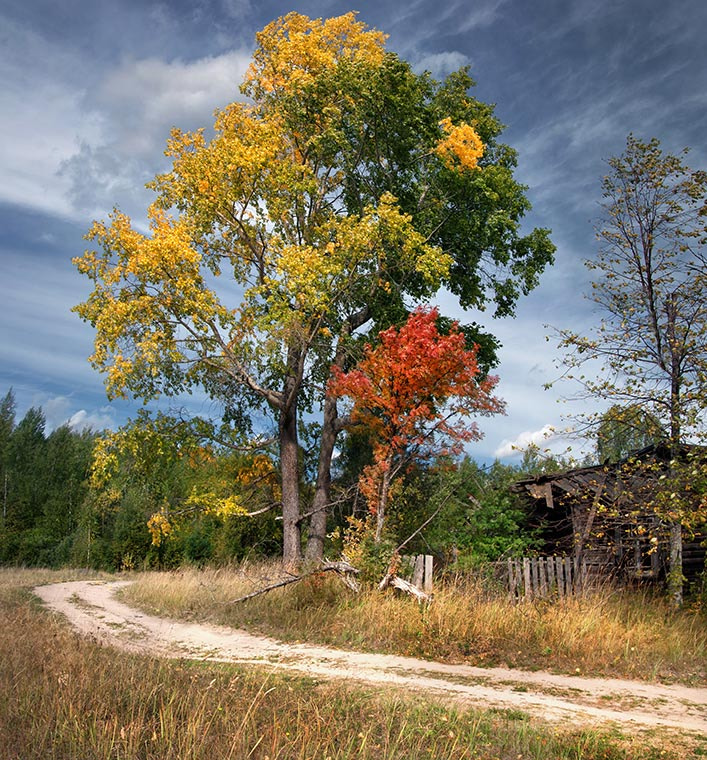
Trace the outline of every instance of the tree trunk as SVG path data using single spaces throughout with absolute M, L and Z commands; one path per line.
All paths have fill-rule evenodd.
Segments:
M 335 444 L 340 428 L 336 400 L 327 394 L 324 401 L 321 441 L 316 484 L 312 507 L 306 553 L 307 560 L 321 561 L 323 557 L 328 510 L 331 499 L 331 465 Z M 370 308 L 364 305 L 357 313 L 351 314 L 343 325 L 339 336 L 333 364 L 343 369 L 346 357 L 346 342 L 351 333 L 366 323 L 370 317 Z
M 670 528 L 670 564 L 668 576 L 668 590 L 669 596 L 673 604 L 676 608 L 681 607 L 683 602 L 683 570 L 682 553 L 683 549 L 682 540 L 682 526 L 678 523 L 671 523 Z
M 296 404 L 292 403 L 288 405 L 281 411 L 279 423 L 279 436 L 282 496 L 283 538 L 283 565 L 289 569 L 296 569 L 302 561 L 300 518 L 299 489 L 299 470 L 298 459 L 299 451 L 297 431 L 297 415 Z
M 331 499 L 331 464 L 338 431 L 337 424 L 338 417 L 336 399 L 326 396 L 324 404 L 323 420 L 316 486 L 312 506 L 312 514 L 310 519 L 306 555 L 307 561 L 319 561 L 323 559 L 328 509 Z
M 681 397 L 682 374 L 676 329 L 677 310 L 675 293 L 671 293 L 666 302 L 667 326 L 667 341 L 670 354 L 670 375 L 671 387 L 670 410 L 670 481 L 674 476 L 674 463 L 680 455 L 681 429 L 682 418 Z M 678 520 L 670 524 L 669 552 L 670 556 L 667 588 L 670 599 L 675 607 L 683 606 L 683 562 L 682 525 Z
M 382 537 L 390 485 L 391 475 L 391 464 L 389 461 L 386 468 L 383 473 L 380 496 L 378 505 L 376 518 L 377 518 L 375 538 L 375 544 L 379 543 Z

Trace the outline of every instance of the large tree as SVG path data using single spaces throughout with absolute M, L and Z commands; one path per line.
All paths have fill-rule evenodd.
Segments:
M 279 437 L 285 562 L 296 563 L 301 555 L 297 424 L 303 411 L 322 410 L 320 458 L 310 525 L 309 556 L 322 556 L 331 459 L 340 423 L 335 400 L 324 393 L 331 365 L 344 366 L 354 334 L 378 330 L 404 318 L 409 301 L 428 297 L 443 285 L 457 295 L 462 306 L 480 309 L 493 302 L 499 315 L 511 314 L 518 296 L 532 288 L 554 252 L 545 229 L 520 235 L 519 222 L 529 206 L 522 187 L 514 181 L 515 152 L 495 140 L 502 130 L 491 108 L 470 97 L 471 78 L 461 70 L 439 85 L 385 49 L 385 36 L 356 20 L 354 13 L 323 21 L 292 13 L 268 25 L 257 37 L 258 45 L 242 88 L 248 102 L 233 102 L 217 114 L 214 138 L 174 130 L 167 151 L 173 168 L 151 183 L 158 197 L 149 210 L 150 233 L 140 234 L 125 215 L 116 210 L 108 223 L 96 222 L 88 236 L 98 247 L 77 260 L 77 267 L 94 282 L 94 291 L 76 311 L 97 329 L 93 365 L 107 373 L 107 391 L 113 396 L 131 394 L 146 399 L 183 392 L 199 386 L 223 406 L 225 417 L 244 425 L 252 408 L 271 412 Z M 494 338 L 473 327 L 487 363 L 494 362 Z
M 707 405 L 707 251 L 707 172 L 692 169 L 684 163 L 685 152 L 678 156 L 664 153 L 657 138 L 646 142 L 630 134 L 623 155 L 609 159 L 609 171 L 602 181 L 603 197 L 602 214 L 596 231 L 601 244 L 597 257 L 586 263 L 594 275 L 591 298 L 598 306 L 601 320 L 593 334 L 586 336 L 569 331 L 562 332 L 561 346 L 567 350 L 565 361 L 571 371 L 589 361 L 599 363 L 599 374 L 587 373 L 580 377 L 586 397 L 608 400 L 627 408 L 640 409 L 667 432 L 675 460 L 683 443 L 705 435 L 704 410 Z M 665 513 L 671 523 L 671 591 L 677 602 L 680 597 L 681 537 L 678 512 Z

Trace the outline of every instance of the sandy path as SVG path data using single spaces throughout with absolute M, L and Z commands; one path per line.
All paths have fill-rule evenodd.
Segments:
M 598 679 L 497 668 L 485 669 L 462 665 L 451 665 L 392 655 L 368 654 L 302 644 L 288 644 L 240 630 L 212 625 L 184 622 L 148 615 L 118 601 L 112 594 L 128 582 L 77 581 L 37 587 L 35 592 L 49 608 L 64 615 L 80 632 L 122 649 L 168 657 L 257 664 L 329 678 L 339 678 L 426 692 L 472 706 L 518 709 L 547 720 L 595 724 L 613 723 L 635 728 L 664 727 L 707 735 L 707 688 L 660 685 L 614 679 Z

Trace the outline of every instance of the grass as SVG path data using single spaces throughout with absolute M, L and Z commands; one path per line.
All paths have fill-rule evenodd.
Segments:
M 450 583 L 436 590 L 433 605 L 420 606 L 408 597 L 374 591 L 353 595 L 334 577 L 316 577 L 242 603 L 230 605 L 229 601 L 278 577 L 277 565 L 246 565 L 238 568 L 195 570 L 143 574 L 123 593 L 131 602 L 152 611 L 173 616 L 205 620 L 256 630 L 287 640 L 297 640 L 487 666 L 498 665 L 591 675 L 694 684 L 707 683 L 707 615 L 701 610 L 673 611 L 662 601 L 644 593 L 609 590 L 556 602 L 515 603 L 472 582 Z
M 216 760 L 322 760 L 432 758 L 439 760 L 649 760 L 686 758 L 702 748 L 672 740 L 669 748 L 660 746 L 661 735 L 623 736 L 615 732 L 551 727 L 531 721 L 523 712 L 502 710 L 482 712 L 446 708 L 422 697 L 402 697 L 395 692 L 270 673 L 263 669 L 167 660 L 119 653 L 72 633 L 64 621 L 44 611 L 28 589 L 37 583 L 74 579 L 78 574 L 0 570 L 0 760 L 66 760 L 84 758 L 99 760 Z

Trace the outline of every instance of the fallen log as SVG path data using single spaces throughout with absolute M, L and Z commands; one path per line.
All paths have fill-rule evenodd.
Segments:
M 233 604 L 241 602 L 300 581 L 318 574 L 329 572 L 333 572 L 337 573 L 348 587 L 357 592 L 361 589 L 356 580 L 350 576 L 359 574 L 360 570 L 344 561 L 335 561 L 333 562 L 326 562 L 312 571 L 299 575 L 295 575 L 235 599 L 225 602 L 225 604 Z
M 430 603 L 433 599 L 432 595 L 426 593 L 413 584 L 400 578 L 396 575 L 392 573 L 388 573 L 380 582 L 378 589 L 382 591 L 389 587 L 396 588 L 415 597 L 420 602 Z

